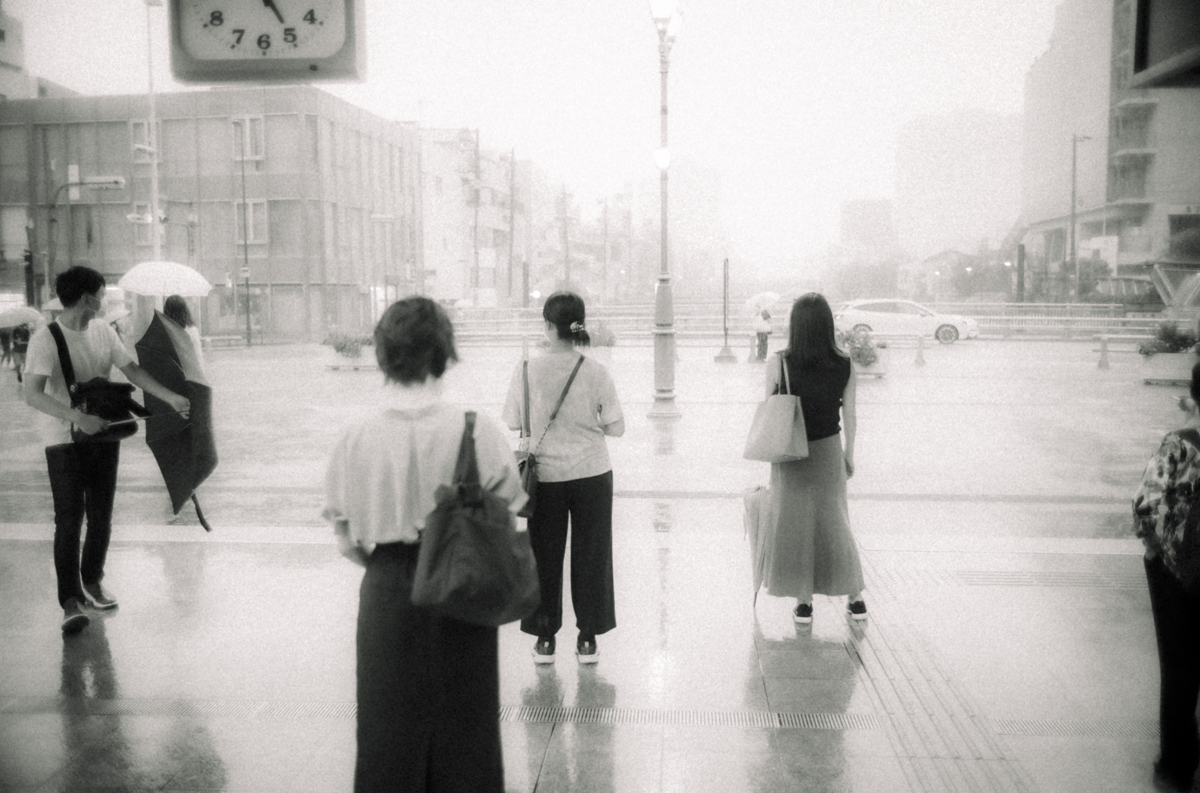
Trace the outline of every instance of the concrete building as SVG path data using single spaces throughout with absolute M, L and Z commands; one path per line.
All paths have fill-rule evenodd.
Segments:
M 1022 218 L 1031 279 L 1042 279 L 1049 287 L 1043 297 L 1066 297 L 1073 289 L 1069 263 L 1073 140 L 1076 154 L 1075 195 L 1076 257 L 1081 261 L 1105 261 L 1116 275 L 1154 275 L 1166 297 L 1187 271 L 1173 266 L 1183 255 L 1184 232 L 1200 226 L 1200 88 L 1134 89 L 1127 87 L 1132 72 L 1133 24 L 1137 4 L 1132 0 L 1066 0 L 1059 6 L 1050 46 L 1032 67 L 1026 82 L 1022 193 Z
M 529 211 L 532 189 L 532 163 L 516 160 L 514 152 L 496 152 L 481 148 L 478 129 L 421 129 L 422 203 L 424 214 L 424 291 L 435 298 L 448 301 L 466 300 L 477 306 L 520 304 L 525 265 L 530 259 L 531 232 Z
M 917 261 L 949 248 L 973 250 L 984 240 L 1001 241 L 1021 213 L 1021 117 L 967 109 L 948 114 L 913 118 L 901 128 L 897 139 L 895 203 L 896 229 L 901 250 Z
M 329 327 L 367 328 L 391 299 L 422 288 L 419 139 L 415 125 L 381 119 L 312 86 L 285 86 L 206 90 L 157 96 L 160 224 L 149 224 L 150 156 L 145 150 L 149 101 L 145 95 L 30 99 L 0 103 L 0 248 L 6 255 L 32 240 L 39 279 L 76 263 L 95 267 L 114 283 L 135 263 L 151 259 L 155 229 L 162 235 L 162 257 L 194 266 L 216 287 L 199 307 L 205 334 L 243 332 L 249 281 L 251 320 L 264 334 L 288 338 L 320 338 Z M 124 176 L 127 186 L 121 190 L 60 189 L 72 180 L 101 175 Z
M 26 69 L 24 39 L 24 29 L 22 21 L 6 14 L 0 3 L 0 102 L 15 99 L 25 99 L 45 97 L 75 96 L 76 92 L 45 79 L 29 74 Z

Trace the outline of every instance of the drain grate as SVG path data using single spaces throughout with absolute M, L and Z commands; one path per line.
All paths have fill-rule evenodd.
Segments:
M 1102 737 L 1157 741 L 1159 736 L 1158 724 L 1151 722 L 1125 721 L 1113 722 L 1097 721 L 995 719 L 990 722 L 995 733 L 1009 735 L 1070 737 Z

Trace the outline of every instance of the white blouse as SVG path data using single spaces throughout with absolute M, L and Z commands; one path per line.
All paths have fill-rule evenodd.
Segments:
M 418 542 L 427 517 L 437 505 L 435 494 L 440 485 L 452 483 L 465 422 L 465 411 L 441 400 L 441 383 L 433 378 L 416 386 L 388 385 L 389 404 L 381 413 L 347 430 L 334 448 L 326 474 L 326 505 L 322 515 L 340 532 L 369 552 L 379 543 Z M 485 488 L 505 499 L 514 515 L 528 499 L 521 485 L 514 456 L 502 428 L 490 417 L 477 413 L 474 434 L 480 479 Z

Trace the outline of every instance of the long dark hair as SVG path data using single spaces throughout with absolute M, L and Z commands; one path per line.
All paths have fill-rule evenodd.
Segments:
M 801 367 L 818 367 L 835 365 L 847 356 L 838 347 L 831 308 L 823 295 L 813 292 L 803 295 L 794 301 L 790 314 L 789 343 L 785 355 L 791 362 Z
M 581 297 L 570 291 L 559 291 L 550 295 L 544 304 L 543 315 L 545 321 L 555 326 L 558 338 L 573 341 L 576 346 L 590 346 L 590 337 L 585 328 L 585 304 Z
M 195 325 L 185 299 L 178 295 L 172 295 L 167 297 L 164 303 L 163 314 L 168 318 L 174 321 L 182 327 L 186 328 Z

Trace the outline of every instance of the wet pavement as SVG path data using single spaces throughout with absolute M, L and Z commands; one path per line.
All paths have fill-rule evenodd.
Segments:
M 851 522 L 862 550 L 870 619 L 848 623 L 843 599 L 817 597 L 812 627 L 793 626 L 790 601 L 761 595 L 753 607 L 740 492 L 766 480 L 766 466 L 739 458 L 762 383 L 761 365 L 713 363 L 716 347 L 682 347 L 676 373 L 681 420 L 662 427 L 645 418 L 653 395 L 651 349 L 618 346 L 607 355 L 629 419 L 626 437 L 610 441 L 616 489 L 614 541 L 619 628 L 600 638 L 601 662 L 581 668 L 567 651 L 550 667 L 534 668 L 528 638 L 511 625 L 501 629 L 501 701 L 507 789 L 514 791 L 1150 791 L 1150 765 L 1156 755 L 1157 659 L 1138 543 L 1128 535 L 1129 498 L 1157 441 L 1181 416 L 1168 398 L 1180 390 L 1142 385 L 1139 356 L 1114 356 L 1111 370 L 1097 370 L 1098 355 L 1087 342 L 974 341 L 928 348 L 919 367 L 912 349 L 889 349 L 887 377 L 860 380 L 857 472 L 850 484 Z M 153 458 L 139 438 L 125 443 L 106 583 L 122 604 L 70 640 L 60 636 L 51 557 L 52 511 L 40 444 L 10 372 L 0 372 L 0 588 L 9 607 L 0 612 L 0 791 L 120 790 L 342 791 L 349 790 L 354 756 L 354 622 L 360 570 L 339 558 L 319 517 L 324 459 L 342 427 L 375 409 L 381 377 L 374 371 L 331 371 L 328 348 L 301 344 L 212 351 L 206 361 L 215 392 L 220 465 L 199 496 L 214 533 L 206 536 L 189 507 L 173 520 Z M 448 399 L 497 416 L 519 348 L 468 346 L 447 378 Z M 564 629 L 559 646 L 570 650 L 574 633 Z

